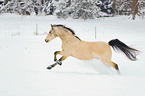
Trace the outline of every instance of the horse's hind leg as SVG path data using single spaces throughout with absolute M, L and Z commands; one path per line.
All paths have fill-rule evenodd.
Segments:
M 111 61 L 111 62 L 108 63 L 108 64 L 118 71 L 119 71 L 119 68 L 117 64 Z
M 110 62 L 114 65 L 112 67 L 117 70 L 118 74 L 120 74 L 119 68 L 117 64 L 113 62 Z
M 102 60 L 103 63 L 108 65 L 111 66 L 118 71 L 119 71 L 119 68 L 117 64 L 111 61 L 106 61 Z
M 115 64 L 113 66 L 114 70 L 115 68 L 118 72 L 119 70 L 119 68 L 117 64 L 113 62 L 111 63 Z

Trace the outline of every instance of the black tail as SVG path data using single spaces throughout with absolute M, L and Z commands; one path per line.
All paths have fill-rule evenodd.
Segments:
M 119 50 L 123 52 L 124 52 L 124 53 L 129 59 L 133 61 L 137 60 L 136 57 L 139 51 L 135 49 L 128 46 L 122 42 L 117 39 L 116 39 L 109 41 L 109 45 L 112 46 L 113 49 L 116 50 L 114 49 Z

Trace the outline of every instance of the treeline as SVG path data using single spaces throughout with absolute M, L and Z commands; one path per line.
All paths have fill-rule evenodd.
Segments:
M 5 13 L 17 13 L 21 15 L 30 15 L 33 13 L 35 13 L 37 15 L 55 15 L 59 18 L 66 18 L 71 17 L 75 19 L 83 18 L 84 19 L 90 19 L 104 17 L 108 17 L 118 15 L 132 15 L 132 19 L 135 19 L 135 16 L 138 15 L 144 17 L 145 13 L 145 0 L 0 0 L 0 14 Z

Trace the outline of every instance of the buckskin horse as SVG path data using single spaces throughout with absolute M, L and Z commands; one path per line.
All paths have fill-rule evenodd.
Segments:
M 55 63 L 47 67 L 47 69 L 50 69 L 56 66 L 57 64 L 62 65 L 62 61 L 69 57 L 70 56 L 77 58 L 81 60 L 88 60 L 96 58 L 96 59 L 100 59 L 103 63 L 103 64 L 107 64 L 107 65 L 111 66 L 118 71 L 119 71 L 119 68 L 117 64 L 112 61 L 111 60 L 112 54 L 111 47 L 115 50 L 122 51 L 128 58 L 129 59 L 133 61 L 137 60 L 136 58 L 138 52 L 140 52 L 136 49 L 130 47 L 124 43 L 117 39 L 114 39 L 110 41 L 107 43 L 101 41 L 95 42 L 90 42 L 84 41 L 77 37 L 72 29 L 69 28 L 63 25 L 51 25 L 51 29 L 48 34 L 45 40 L 47 43 L 54 39 L 54 38 L 59 37 L 61 39 L 62 43 L 62 51 L 58 51 L 54 52 L 54 59 Z M 62 55 L 62 56 L 58 61 L 57 59 L 57 54 Z

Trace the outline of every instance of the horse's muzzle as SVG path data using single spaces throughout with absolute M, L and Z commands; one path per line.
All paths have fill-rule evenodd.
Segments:
M 45 38 L 45 42 L 48 43 L 49 41 L 50 40 L 46 40 Z

